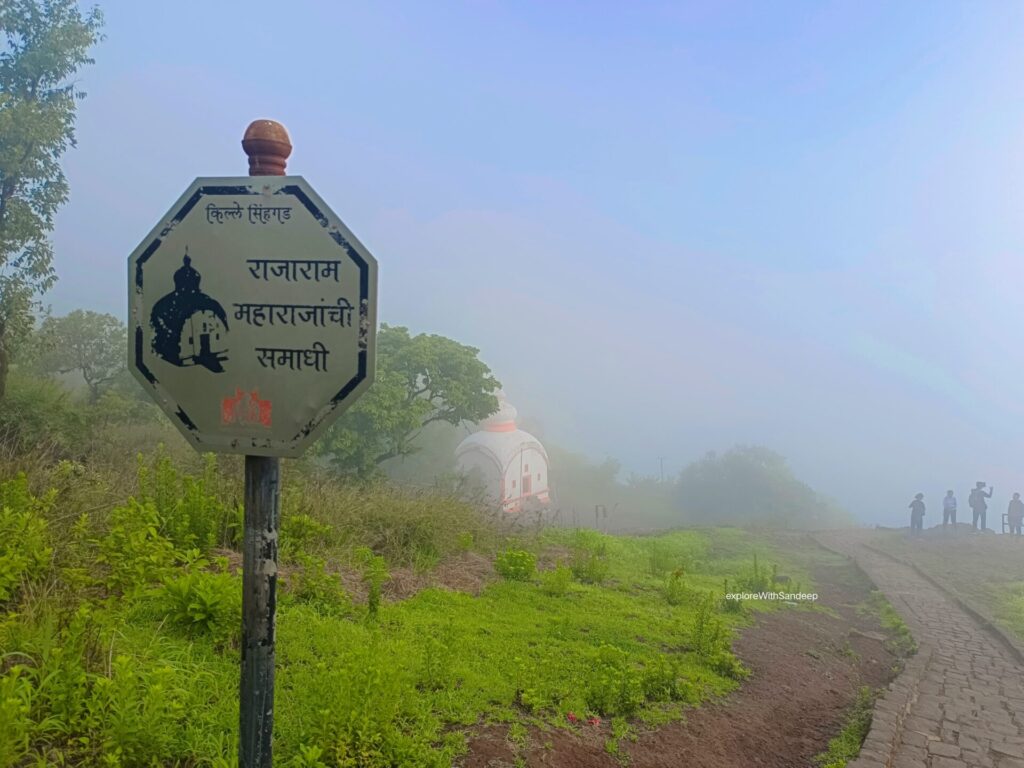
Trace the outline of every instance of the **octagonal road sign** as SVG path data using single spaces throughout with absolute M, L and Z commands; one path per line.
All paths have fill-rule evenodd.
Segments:
M 377 262 L 301 176 L 261 176 L 196 179 L 129 258 L 129 359 L 132 372 L 197 450 L 272 456 L 297 456 L 370 385 L 374 374 Z

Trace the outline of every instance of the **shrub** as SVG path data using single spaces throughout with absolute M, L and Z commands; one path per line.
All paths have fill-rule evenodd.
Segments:
M 682 679 L 681 674 L 682 660 L 678 657 L 665 654 L 660 654 L 645 664 L 642 674 L 642 687 L 645 698 L 650 701 L 679 701 L 689 703 L 697 703 L 700 699 L 700 689 L 694 683 Z
M 361 567 L 363 581 L 368 590 L 367 607 L 369 618 L 376 618 L 382 598 L 382 587 L 390 577 L 386 567 L 386 562 L 382 556 L 376 555 L 367 547 L 362 547 L 356 550 L 356 557 Z
M 536 573 L 536 558 L 534 554 L 526 550 L 508 549 L 498 554 L 495 560 L 495 568 L 498 574 L 508 581 L 530 581 Z
M 742 591 L 753 592 L 761 592 L 770 590 L 774 586 L 771 571 L 760 567 L 756 553 L 753 557 L 753 563 L 751 571 L 744 577 L 738 580 L 738 584 L 742 589 Z
M 576 579 L 584 583 L 597 584 L 602 582 L 607 577 L 609 566 L 607 555 L 607 537 L 598 532 L 578 528 L 573 534 L 570 545 L 571 549 L 571 570 Z
M 307 736 L 303 739 L 306 750 L 319 749 L 316 759 L 332 766 L 348 766 L 364 768 L 388 768 L 400 765 L 412 765 L 434 768 L 451 765 L 451 756 L 435 748 L 431 738 L 436 733 L 424 719 L 430 716 L 417 703 L 413 682 L 381 645 L 376 637 L 370 637 L 369 642 L 349 648 L 349 653 L 333 658 L 329 664 L 321 663 L 310 677 L 306 695 L 316 702 L 316 716 L 307 726 Z
M 405 566 L 440 559 L 463 548 L 470 540 L 475 547 L 485 548 L 493 539 L 495 525 L 478 507 L 455 496 L 427 489 L 412 489 L 380 484 L 341 483 L 335 478 L 307 466 L 290 475 L 289 483 L 295 490 L 284 494 L 282 505 L 285 520 L 291 515 L 303 513 L 330 525 L 339 546 L 367 546 L 395 566 Z
M 141 668 L 125 655 L 114 658 L 110 677 L 96 677 L 87 707 L 90 721 L 99 731 L 98 743 L 107 765 L 132 766 L 155 765 L 172 757 L 172 750 L 183 711 L 182 700 L 184 692 L 173 686 L 173 670 L 169 667 L 150 669 Z
M 683 579 L 684 574 L 682 567 L 669 574 L 665 581 L 664 592 L 665 598 L 669 605 L 677 606 L 683 603 L 686 599 L 689 591 Z
M 17 664 L 0 677 L 0 768 L 9 768 L 16 765 L 29 752 L 32 727 L 31 711 L 32 707 L 32 685 L 26 674 L 22 674 L 26 668 Z
M 651 575 L 658 576 L 672 569 L 674 561 L 671 550 L 666 543 L 657 539 L 653 539 L 647 544 L 648 552 L 648 564 Z
M 157 515 L 159 531 L 180 548 L 197 547 L 203 551 L 219 546 L 230 546 L 240 542 L 242 511 L 239 505 L 228 504 L 218 492 L 219 481 L 215 456 L 209 453 L 203 457 L 203 469 L 198 476 L 185 476 L 176 469 L 171 459 L 160 449 L 150 467 L 139 456 L 139 497 L 142 502 L 152 504 Z
M 445 687 L 451 681 L 453 662 L 455 658 L 455 650 L 454 637 L 449 627 L 448 631 L 428 635 L 424 642 L 422 672 L 420 680 L 422 686 L 432 690 L 437 690 Z
M 225 573 L 213 573 L 206 571 L 196 571 L 179 577 L 166 579 L 159 594 L 171 621 L 191 634 L 207 635 L 222 643 L 235 638 L 241 622 L 241 579 Z
M 343 587 L 339 576 L 328 572 L 324 559 L 303 553 L 298 555 L 297 560 L 299 567 L 289 581 L 293 594 L 296 599 L 309 605 L 323 615 L 339 617 L 351 613 L 352 605 L 350 597 Z
M 540 573 L 541 590 L 546 594 L 553 596 L 564 596 L 568 591 L 572 582 L 572 572 L 570 568 L 560 563 L 554 570 L 546 571 Z
M 728 634 L 725 626 L 715 614 L 717 601 L 713 593 L 708 592 L 700 602 L 696 613 L 691 645 L 700 659 L 715 671 L 724 676 L 739 680 L 747 676 L 748 672 L 731 652 Z
M 738 599 L 728 599 L 726 596 L 730 594 L 729 582 L 727 578 L 723 582 L 723 596 L 721 606 L 723 611 L 727 613 L 744 613 L 744 608 L 742 601 Z
M 57 455 L 77 455 L 82 453 L 82 447 L 89 432 L 87 409 L 56 381 L 28 376 L 19 372 L 9 376 L 6 394 L 0 401 L 0 441 L 16 454 L 24 453 L 43 445 Z
M 616 715 L 627 716 L 634 714 L 644 702 L 643 677 L 642 672 L 631 663 L 627 653 L 616 647 L 602 644 L 598 649 L 592 663 L 592 671 L 587 681 L 586 704 L 592 710 L 606 716 Z
M 96 561 L 107 567 L 106 584 L 108 588 L 124 593 L 134 592 L 140 588 L 168 577 L 175 560 L 176 552 L 172 542 L 160 533 L 160 517 L 153 502 L 140 502 L 131 498 L 127 504 L 116 508 L 110 514 L 110 528 L 106 535 L 97 542 L 99 552 Z
M 51 560 L 52 548 L 48 545 L 47 526 L 42 514 L 52 503 L 53 495 L 40 499 L 29 493 L 27 476 L 22 474 L 12 480 L 0 484 L 0 604 L 11 599 L 19 584 L 28 579 L 34 579 L 43 574 Z
M 315 519 L 309 515 L 301 514 L 286 515 L 283 519 L 281 527 L 279 553 L 283 561 L 299 561 L 303 553 L 311 553 L 331 543 L 333 530 L 331 526 Z

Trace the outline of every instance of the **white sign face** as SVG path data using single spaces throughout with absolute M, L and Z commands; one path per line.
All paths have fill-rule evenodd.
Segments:
M 129 258 L 129 355 L 131 371 L 197 450 L 272 456 L 297 456 L 372 383 L 374 370 L 377 262 L 301 176 L 197 178 Z

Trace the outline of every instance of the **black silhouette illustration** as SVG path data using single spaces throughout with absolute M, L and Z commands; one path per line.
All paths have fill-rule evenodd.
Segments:
M 222 362 L 227 360 L 226 338 L 228 327 L 226 314 L 220 303 L 200 291 L 201 275 L 192 265 L 186 249 L 182 267 L 174 273 L 174 290 L 157 301 L 153 308 L 150 320 L 154 333 L 152 346 L 154 354 L 167 362 L 180 366 L 201 365 L 214 372 L 223 372 Z

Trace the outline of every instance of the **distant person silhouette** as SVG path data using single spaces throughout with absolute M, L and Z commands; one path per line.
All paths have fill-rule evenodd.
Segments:
M 1024 522 L 1024 501 L 1021 500 L 1020 493 L 1014 493 L 1013 498 L 1009 503 L 1007 516 L 1011 534 L 1021 535 L 1022 527 L 1022 522 Z
M 943 500 L 943 528 L 945 529 L 950 522 L 955 532 L 956 525 L 957 500 L 953 490 L 948 490 L 946 495 Z
M 911 509 L 911 534 L 918 532 L 923 531 L 923 518 L 925 514 L 925 506 L 922 493 L 918 493 L 908 507 Z
M 973 517 L 972 525 L 975 530 L 979 530 L 979 519 L 980 521 L 980 530 L 984 531 L 986 528 L 986 519 L 987 503 L 984 499 L 992 497 L 993 489 L 990 487 L 986 493 L 985 488 L 985 482 L 978 481 L 975 488 L 971 492 L 969 499 L 969 505 L 972 509 Z

